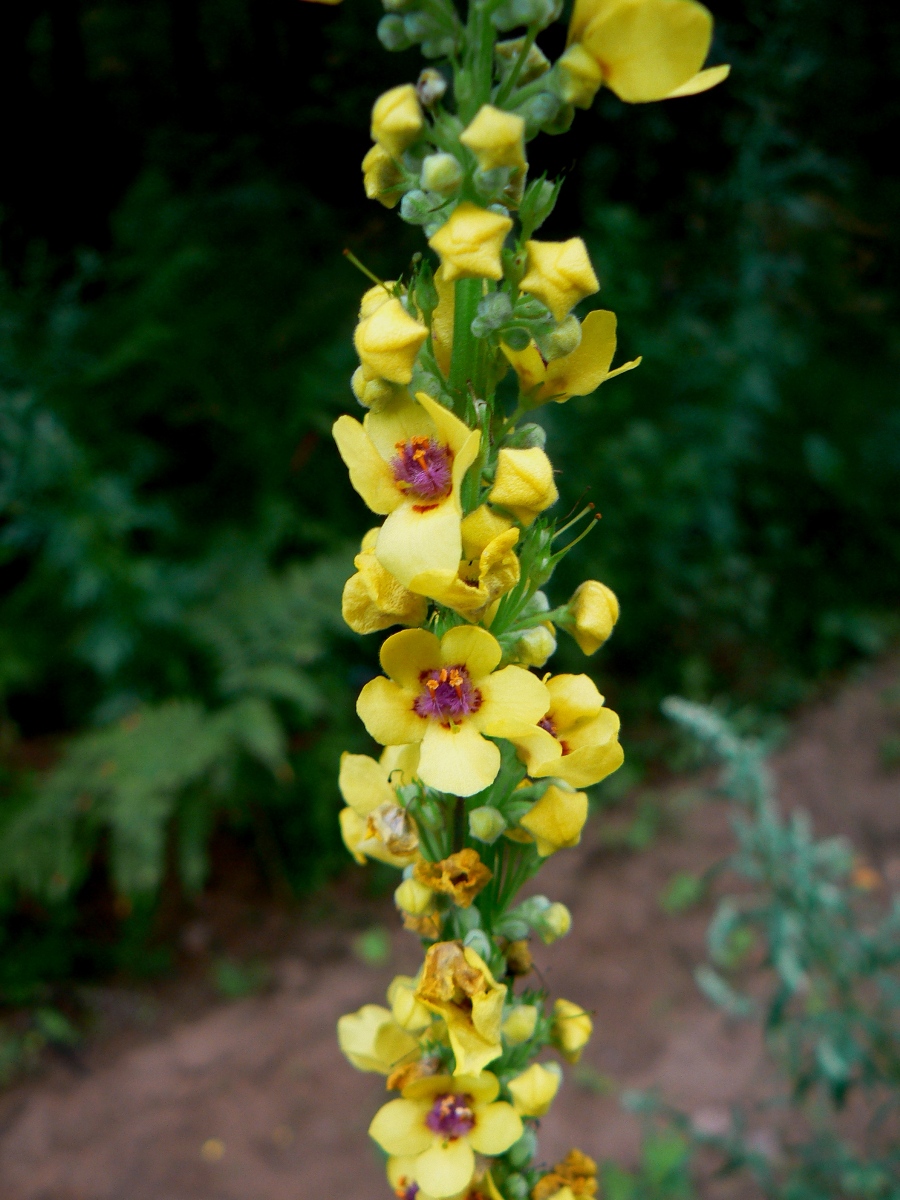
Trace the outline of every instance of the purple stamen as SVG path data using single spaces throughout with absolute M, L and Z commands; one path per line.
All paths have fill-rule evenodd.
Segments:
M 426 1125 L 434 1133 L 448 1140 L 454 1140 L 469 1134 L 475 1125 L 475 1119 L 471 1104 L 471 1097 L 467 1095 L 447 1094 L 436 1098 L 426 1118 Z
M 399 1200 L 414 1200 L 420 1189 L 418 1185 L 415 1181 L 408 1181 L 406 1177 L 401 1177 L 395 1190 L 395 1194 Z
M 418 436 L 397 444 L 398 455 L 391 460 L 391 466 L 396 482 L 405 493 L 427 502 L 433 502 L 444 498 L 452 489 L 452 450 L 429 438 Z
M 435 718 L 447 725 L 479 710 L 482 700 L 481 692 L 473 687 L 467 669 L 463 664 L 424 672 L 419 676 L 423 689 L 414 702 L 414 710 L 419 716 Z
M 556 738 L 557 735 L 557 729 L 549 713 L 538 722 L 538 726 L 546 731 Z

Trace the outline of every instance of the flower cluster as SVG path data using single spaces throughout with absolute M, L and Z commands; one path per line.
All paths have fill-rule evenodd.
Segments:
M 615 366 L 616 316 L 608 310 L 576 311 L 601 285 L 580 237 L 551 241 L 534 236 L 553 211 L 560 184 L 528 176 L 528 143 L 540 132 L 561 133 L 604 85 L 628 104 L 694 95 L 723 80 L 728 67 L 703 68 L 713 34 L 710 13 L 695 0 L 575 0 L 566 49 L 553 64 L 537 46 L 537 35 L 559 16 L 560 0 L 471 0 L 465 24 L 449 0 L 386 0 L 378 37 L 389 50 L 418 45 L 434 65 L 376 99 L 362 177 L 366 195 L 423 229 L 431 255 L 418 255 L 403 278 L 373 284 L 362 297 L 354 342 L 360 362 L 350 384 L 364 414 L 339 417 L 332 432 L 354 489 L 379 521 L 366 533 L 343 595 L 343 616 L 359 635 L 400 627 L 380 645 L 381 672 L 362 687 L 356 709 L 369 736 L 384 748 L 379 759 L 346 753 L 340 762 L 341 834 L 355 860 L 376 859 L 403 871 L 394 896 L 405 927 L 421 937 L 424 958 L 417 976 L 394 978 L 383 1005 L 369 1004 L 338 1022 L 340 1048 L 358 1069 L 384 1074 L 390 1098 L 373 1118 L 369 1134 L 387 1154 L 388 1181 L 403 1200 L 567 1200 L 596 1193 L 595 1165 L 577 1150 L 550 1169 L 535 1167 L 535 1130 L 561 1086 L 562 1060 L 575 1063 L 593 1032 L 590 1012 L 532 982 L 531 941 L 552 942 L 568 933 L 572 918 L 565 906 L 537 893 L 518 901 L 518 892 L 548 856 L 578 844 L 589 811 L 586 791 L 622 765 L 618 722 L 590 675 L 543 671 L 563 629 L 589 657 L 610 637 L 620 612 L 614 592 L 596 579 L 583 582 L 567 602 L 554 607 L 545 592 L 558 560 L 594 526 L 591 504 L 560 527 L 551 514 L 559 496 L 542 426 L 531 418 L 540 406 L 588 394 L 641 359 Z

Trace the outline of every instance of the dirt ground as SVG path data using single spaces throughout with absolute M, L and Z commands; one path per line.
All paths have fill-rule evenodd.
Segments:
M 392 974 L 417 967 L 417 948 L 411 936 L 394 931 L 387 965 L 368 967 L 352 951 L 360 928 L 397 925 L 388 900 L 367 901 L 338 889 L 289 923 L 259 937 L 279 947 L 266 991 L 237 1001 L 214 1000 L 199 968 L 192 978 L 147 991 L 107 988 L 92 992 L 99 1032 L 78 1053 L 52 1063 L 0 1096 L 0 1197 L 4 1200 L 370 1200 L 389 1196 L 366 1125 L 384 1095 L 381 1077 L 357 1073 L 340 1056 L 333 1033 L 337 1016 L 381 997 Z M 640 854 L 613 850 L 600 822 L 589 826 L 579 849 L 555 855 L 540 877 L 540 890 L 570 906 L 575 920 L 572 935 L 540 953 L 538 964 L 551 990 L 596 1010 L 595 1036 L 579 1068 L 574 1069 L 540 1131 L 541 1156 L 551 1162 L 574 1144 L 593 1156 L 629 1163 L 638 1144 L 635 1121 L 621 1110 L 615 1087 L 656 1088 L 711 1129 L 723 1123 L 732 1103 L 760 1092 L 768 1066 L 753 1028 L 727 1023 L 699 996 L 691 972 L 702 957 L 709 907 L 672 917 L 662 914 L 658 896 L 676 871 L 700 871 L 727 854 L 732 842 L 723 806 L 689 801 L 695 781 L 681 780 L 670 786 L 672 825 Z M 878 748 L 898 731 L 882 697 L 900 678 L 897 661 L 874 667 L 797 717 L 791 738 L 775 763 L 784 806 L 801 806 L 813 815 L 817 831 L 847 833 L 890 888 L 900 886 L 900 772 L 883 769 Z M 210 952 L 210 933 L 200 918 L 184 929 L 183 945 L 202 962 Z

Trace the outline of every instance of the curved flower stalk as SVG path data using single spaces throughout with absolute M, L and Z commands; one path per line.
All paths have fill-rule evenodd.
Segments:
M 588 789 L 622 765 L 618 720 L 589 674 L 544 672 L 561 629 L 590 657 L 610 638 L 620 612 L 615 593 L 599 580 L 588 580 L 556 608 L 546 594 L 559 559 L 594 526 L 591 505 L 561 526 L 555 519 L 556 475 L 533 411 L 585 395 L 640 364 L 640 357 L 616 366 L 616 314 L 593 305 L 601 284 L 581 237 L 536 237 L 555 206 L 561 183 L 528 176 L 529 143 L 541 133 L 561 134 L 604 86 L 628 104 L 700 94 L 725 78 L 728 67 L 706 68 L 713 18 L 698 0 L 576 0 L 564 53 L 552 63 L 536 42 L 560 13 L 560 0 L 470 0 L 465 23 L 450 0 L 386 0 L 378 37 L 392 51 L 418 44 L 432 64 L 376 99 L 362 174 L 366 195 L 421 229 L 427 247 L 397 281 L 377 282 L 362 295 L 354 343 L 360 362 L 349 386 L 365 412 L 338 418 L 333 434 L 355 490 L 382 523 L 366 532 L 341 606 L 349 627 L 363 636 L 401 626 L 380 644 L 381 670 L 360 690 L 357 712 L 381 755 L 343 754 L 340 768 L 341 834 L 357 863 L 374 858 L 402 871 L 394 895 L 404 926 L 422 939 L 423 961 L 416 976 L 396 976 L 383 1003 L 368 1004 L 338 1022 L 339 1045 L 354 1067 L 384 1075 L 389 1096 L 371 1121 L 370 1134 L 387 1155 L 388 1184 L 402 1200 L 569 1200 L 596 1194 L 596 1164 L 576 1149 L 551 1168 L 536 1165 L 536 1129 L 559 1091 L 565 1063 L 576 1063 L 592 1036 L 594 997 L 552 999 L 533 971 L 531 946 L 565 937 L 573 919 L 564 905 L 538 893 L 520 901 L 517 893 L 548 857 L 578 843 L 589 811 Z

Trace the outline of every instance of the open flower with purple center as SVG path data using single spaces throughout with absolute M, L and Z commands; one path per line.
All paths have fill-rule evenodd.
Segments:
M 384 568 L 407 588 L 416 576 L 436 571 L 457 572 L 462 555 L 460 488 L 464 477 L 478 455 L 481 435 L 424 393 L 418 393 L 415 401 L 403 392 L 395 400 L 366 415 L 362 423 L 346 414 L 336 421 L 332 431 L 339 451 L 349 471 L 351 483 L 370 509 L 387 517 L 375 541 L 374 554 Z
M 537 723 L 549 709 L 550 695 L 538 677 L 521 667 L 509 666 L 497 671 L 503 654 L 499 643 L 488 631 L 476 626 L 456 626 L 439 639 L 431 632 L 419 629 L 404 630 L 386 639 L 381 650 L 381 664 L 388 677 L 378 677 L 363 686 L 356 708 L 371 737 L 385 746 L 419 745 L 418 776 L 427 786 L 462 796 L 472 795 L 491 784 L 499 771 L 501 756 L 497 745 L 486 737 L 526 737 L 537 730 Z
M 405 1192 L 415 1183 L 420 1192 L 437 1200 L 455 1196 L 467 1189 L 475 1173 L 475 1153 L 491 1156 L 502 1154 L 522 1136 L 522 1121 L 511 1104 L 495 1100 L 500 1090 L 497 1078 L 489 1071 L 476 1076 L 444 1075 L 417 1079 L 402 1090 L 402 1098 L 390 1101 L 379 1110 L 370 1127 L 370 1135 L 388 1154 L 403 1158 L 394 1173 L 405 1180 Z

